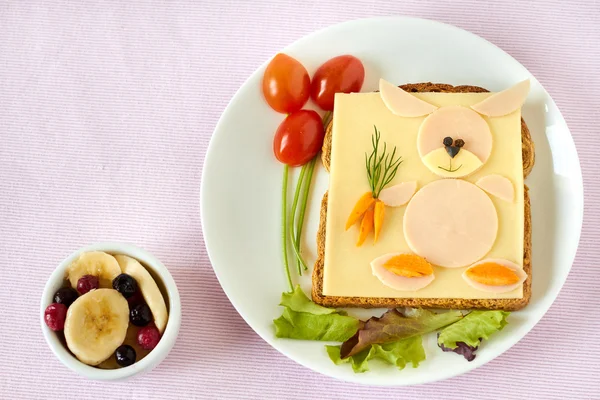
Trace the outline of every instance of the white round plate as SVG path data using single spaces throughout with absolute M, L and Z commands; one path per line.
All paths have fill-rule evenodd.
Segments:
M 583 210 L 583 188 L 579 162 L 573 141 L 562 115 L 549 95 L 535 78 L 517 61 L 500 49 L 480 37 L 455 27 L 428 20 L 392 17 L 351 21 L 313 33 L 282 50 L 302 62 L 311 75 L 321 63 L 336 55 L 351 54 L 362 60 L 367 71 L 363 91 L 374 91 L 380 77 L 392 82 L 401 83 L 428 81 L 481 86 L 496 92 L 526 78 L 532 78 L 531 92 L 522 111 L 532 134 L 536 149 L 536 165 L 526 182 L 530 188 L 533 222 L 533 295 L 530 303 L 524 310 L 511 314 L 508 327 L 481 346 L 474 362 L 468 362 L 455 354 L 442 352 L 436 347 L 434 334 L 427 335 L 424 341 L 427 358 L 416 370 L 408 366 L 403 370 L 375 362 L 370 363 L 371 371 L 355 375 L 349 365 L 336 366 L 329 360 L 322 342 L 275 339 L 272 321 L 283 311 L 278 305 L 281 293 L 287 289 L 281 256 L 280 225 L 282 165 L 275 160 L 272 148 L 273 134 L 284 116 L 271 110 L 262 97 L 261 81 L 266 63 L 251 75 L 235 95 L 220 119 L 210 143 L 203 170 L 201 204 L 204 238 L 214 270 L 223 289 L 238 312 L 261 337 L 284 355 L 317 372 L 344 380 L 366 384 L 395 386 L 426 383 L 456 376 L 489 362 L 519 341 L 541 318 L 553 302 L 566 279 L 575 256 L 581 230 Z M 304 237 L 305 255 L 310 263 L 315 260 L 315 243 L 321 197 L 327 188 L 328 174 L 320 166 L 314 179 Z M 363 317 L 380 313 L 384 310 L 351 311 L 352 315 Z M 310 273 L 300 280 L 305 293 L 310 294 Z

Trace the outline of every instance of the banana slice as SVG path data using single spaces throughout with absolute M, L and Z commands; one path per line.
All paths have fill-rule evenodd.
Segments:
M 70 282 L 72 287 L 76 290 L 78 279 L 85 275 L 93 275 L 98 277 L 100 288 L 112 288 L 112 282 L 121 272 L 119 265 L 113 256 L 103 252 L 95 251 L 83 253 L 74 261 L 68 266 L 66 277 Z
M 137 281 L 138 287 L 145 301 L 153 314 L 154 322 L 158 330 L 162 335 L 166 326 L 168 318 L 168 314 L 165 301 L 156 283 L 148 271 L 136 260 L 130 257 L 122 255 L 116 255 L 115 257 L 123 273 L 130 275 Z
M 123 342 L 126 336 L 129 323 L 129 308 L 127 300 L 117 291 L 113 289 L 97 289 L 80 296 L 68 309 L 64 329 L 64 334 L 68 348 L 79 360 L 86 364 L 94 366 L 99 364 L 108 359 Z

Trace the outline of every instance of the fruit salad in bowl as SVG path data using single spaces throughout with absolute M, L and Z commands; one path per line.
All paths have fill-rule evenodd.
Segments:
M 52 275 L 46 285 L 41 304 L 42 329 L 47 342 L 55 354 L 67 367 L 91 379 L 104 380 L 120 380 L 153 368 L 165 358 L 174 344 L 180 327 L 181 309 L 179 294 L 174 281 L 166 267 L 146 251 L 131 245 L 112 243 L 103 243 L 80 249 L 62 262 Z

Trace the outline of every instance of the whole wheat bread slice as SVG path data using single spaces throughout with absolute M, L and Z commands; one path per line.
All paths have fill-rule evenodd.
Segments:
M 314 302 L 324 306 L 333 307 L 387 308 L 408 307 L 467 309 L 497 309 L 513 311 L 521 309 L 529 303 L 531 296 L 531 209 L 527 186 L 525 186 L 524 195 L 524 250 L 523 267 L 528 276 L 523 285 L 523 297 L 518 299 L 474 299 L 440 298 L 427 299 L 423 298 L 387 298 L 328 296 L 323 295 L 323 284 L 328 193 L 324 195 L 321 205 L 319 229 L 317 235 L 317 260 L 314 267 L 312 279 L 312 298 Z M 403 90 L 411 92 L 452 92 L 456 93 L 471 92 L 489 92 L 486 89 L 474 86 L 456 86 L 428 82 L 426 83 L 408 84 L 400 86 Z M 522 148 L 524 177 L 527 177 L 533 167 L 535 160 L 534 145 L 528 128 L 525 122 L 521 118 Z M 323 164 L 328 172 L 331 154 L 332 122 L 327 126 L 322 152 L 322 158 Z

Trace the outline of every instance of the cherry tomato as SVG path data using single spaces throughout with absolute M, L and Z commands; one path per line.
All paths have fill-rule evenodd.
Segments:
M 299 110 L 287 116 L 283 122 L 279 125 L 274 138 L 273 147 L 276 158 L 281 162 L 293 166 L 300 166 L 311 160 L 318 152 L 322 146 L 325 132 L 321 118 L 318 113 L 312 110 Z
M 328 111 L 333 110 L 334 104 L 334 95 L 339 92 L 344 93 L 359 92 L 363 84 L 365 73 L 363 63 L 357 58 L 350 55 L 342 55 L 331 59 L 327 61 L 318 68 L 313 77 L 311 87 L 311 97 L 316 104 L 322 109 Z
M 263 77 L 262 88 L 264 97 L 271 108 L 278 112 L 287 114 L 301 109 L 308 99 L 310 92 L 310 79 L 308 73 L 302 64 L 295 59 L 285 54 L 279 53 L 271 60 L 266 69 Z

